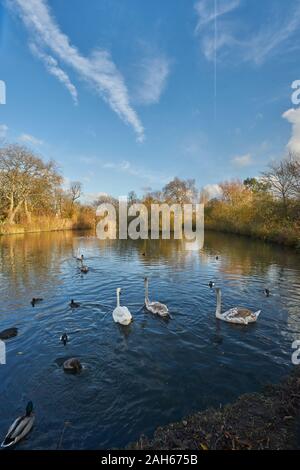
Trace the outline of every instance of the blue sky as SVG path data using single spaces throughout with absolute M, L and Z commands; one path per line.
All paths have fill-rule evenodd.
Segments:
M 300 78 L 297 58 L 300 46 L 300 0 L 154 0 L 150 2 L 133 0 L 2 0 L 0 8 L 0 79 L 5 80 L 7 89 L 7 104 L 0 107 L 0 136 L 3 141 L 25 143 L 47 159 L 51 158 L 57 161 L 66 180 L 82 180 L 86 194 L 93 195 L 100 192 L 122 195 L 133 189 L 140 195 L 147 189 L 159 189 L 174 176 L 195 178 L 198 186 L 214 185 L 225 179 L 259 175 L 271 159 L 281 157 L 288 149 L 300 150 L 300 114 L 291 101 L 291 83 Z

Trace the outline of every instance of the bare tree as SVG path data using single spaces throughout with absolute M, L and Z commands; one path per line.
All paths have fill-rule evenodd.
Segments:
M 138 198 L 137 195 L 135 191 L 130 191 L 128 194 L 128 203 L 131 204 L 129 205 L 134 204 L 138 202 Z
M 201 188 L 199 196 L 199 202 L 205 205 L 208 203 L 211 198 L 208 190 L 204 188 Z
M 175 177 L 172 181 L 167 184 L 163 189 L 163 195 L 167 203 L 175 203 L 182 204 L 196 202 L 198 193 L 195 186 L 195 179 L 189 179 L 185 180 Z
M 222 192 L 222 199 L 226 202 L 233 206 L 237 205 L 246 201 L 251 197 L 251 193 L 247 187 L 241 181 L 237 179 L 237 180 L 226 181 L 219 184 Z
M 72 204 L 74 204 L 76 200 L 77 200 L 81 197 L 82 193 L 82 186 L 81 182 L 77 181 L 74 181 L 70 183 L 70 186 L 69 191 Z
M 269 185 L 274 195 L 281 200 L 286 214 L 288 208 L 289 200 L 298 197 L 300 193 L 300 164 L 293 154 L 289 154 L 286 158 L 279 162 L 270 163 L 268 171 L 264 172 L 263 176 L 265 180 Z
M 97 197 L 97 198 L 92 204 L 94 208 L 96 208 L 102 204 L 111 204 L 116 208 L 118 208 L 119 201 L 115 198 L 114 197 L 107 194 L 102 194 Z
M 54 162 L 45 163 L 38 157 L 29 150 L 24 147 L 16 145 L 11 145 L 4 148 L 0 149 L 0 185 L 2 189 L 2 194 L 7 203 L 7 222 L 14 223 L 17 214 L 23 205 L 27 218 L 30 222 L 30 207 L 37 206 L 47 200 L 53 192 L 55 186 L 61 183 L 61 178 L 56 169 Z
M 299 200 L 300 200 L 300 160 L 296 159 L 298 160 L 293 159 L 291 163 L 291 171 L 294 177 L 293 182 L 292 188 L 293 196 Z

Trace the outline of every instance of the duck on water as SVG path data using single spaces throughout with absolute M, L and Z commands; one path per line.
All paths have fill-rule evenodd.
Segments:
M 60 338 L 61 343 L 62 342 L 65 347 L 67 343 L 68 343 L 69 339 L 69 338 L 66 332 L 65 333 L 64 332 Z
M 31 304 L 33 307 L 37 304 L 43 301 L 43 299 L 41 298 L 32 298 L 31 303 Z
M 0 340 L 6 340 L 14 337 L 17 336 L 18 333 L 18 329 L 14 327 L 3 330 L 3 331 L 0 332 Z
M 80 271 L 83 273 L 87 273 L 89 270 L 88 266 L 83 264 L 83 258 L 81 261 Z
M 33 411 L 33 404 L 30 400 L 26 406 L 26 410 L 24 415 L 17 418 L 10 427 L 6 435 L 4 440 L 1 445 L 2 448 L 10 447 L 16 444 L 22 439 L 27 436 L 27 435 L 31 430 L 33 426 L 35 418 Z
M 71 373 L 75 374 L 80 372 L 82 369 L 82 365 L 79 359 L 75 358 L 69 358 L 71 359 L 67 359 L 63 364 L 63 368 L 65 372 Z

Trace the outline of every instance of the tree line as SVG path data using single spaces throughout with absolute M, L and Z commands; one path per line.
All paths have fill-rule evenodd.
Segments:
M 180 204 L 202 202 L 205 206 L 205 220 L 206 228 L 217 230 L 250 235 L 292 245 L 300 243 L 300 156 L 290 153 L 280 161 L 271 163 L 265 171 L 257 178 L 248 178 L 243 181 L 239 180 L 224 181 L 219 183 L 219 196 L 213 198 L 205 188 L 198 189 L 194 179 L 175 178 L 158 191 L 149 191 L 139 198 L 134 190 L 128 193 L 128 204 L 142 202 L 149 208 L 155 203 Z M 0 149 L 0 224 L 31 224 L 33 219 L 40 219 L 46 216 L 58 219 L 74 220 L 74 228 L 93 227 L 95 223 L 95 208 L 102 203 L 111 203 L 118 207 L 118 200 L 111 195 L 102 195 L 89 205 L 81 204 L 80 199 L 83 193 L 80 181 L 73 181 L 65 189 L 63 177 L 54 161 L 46 162 L 29 149 L 19 145 L 8 145 Z
M 272 162 L 259 178 L 248 178 L 243 181 L 237 180 L 221 182 L 219 186 L 221 190 L 220 197 L 208 201 L 204 190 L 202 197 L 206 205 L 206 227 L 211 229 L 234 233 L 248 235 L 283 244 L 296 246 L 300 248 L 300 161 L 299 156 L 291 153 L 279 162 Z
M 194 179 L 185 179 L 175 178 L 158 191 L 149 191 L 139 198 L 134 190 L 128 193 L 128 203 L 144 203 L 149 210 L 152 204 L 180 204 L 200 202 L 205 205 L 205 227 L 209 229 L 252 236 L 288 245 L 298 246 L 300 250 L 300 157 L 290 153 L 280 161 L 270 163 L 267 169 L 257 178 L 249 177 L 243 181 L 238 179 L 218 183 L 219 192 L 218 196 L 212 198 L 210 192 L 204 187 L 198 191 Z M 97 206 L 103 202 L 110 202 L 118 209 L 118 200 L 111 196 L 103 196 L 94 202 Z
M 80 182 L 76 181 L 70 183 L 66 190 L 63 186 L 64 181 L 54 161 L 44 162 L 41 158 L 25 147 L 17 145 L 9 145 L 0 149 L 0 222 L 12 225 L 18 223 L 25 223 L 30 224 L 33 217 L 39 217 L 76 218 L 84 208 L 77 202 L 82 194 L 82 187 Z

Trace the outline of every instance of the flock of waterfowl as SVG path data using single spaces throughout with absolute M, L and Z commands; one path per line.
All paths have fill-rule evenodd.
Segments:
M 227 322 L 242 325 L 246 325 L 256 322 L 262 310 L 254 312 L 244 307 L 233 307 L 222 314 L 221 307 L 221 289 L 216 287 L 214 282 L 210 281 L 207 286 L 211 289 L 215 288 L 217 303 L 215 315 L 217 319 Z M 17 418 L 10 427 L 1 445 L 3 449 L 14 445 L 22 439 L 29 433 L 33 426 L 35 417 L 34 418 L 33 405 L 30 400 L 27 405 L 24 415 Z M 150 312 L 163 318 L 171 318 L 167 305 L 157 301 L 149 301 L 149 281 L 146 276 L 144 280 L 145 294 L 145 308 Z M 133 317 L 128 308 L 120 305 L 120 300 L 121 288 L 118 287 L 116 291 L 117 303 L 116 308 L 113 310 L 112 315 L 114 322 L 126 327 L 132 322 Z M 77 373 L 82 370 L 82 366 L 78 358 L 69 358 L 63 362 L 63 368 L 65 372 Z M 17 328 L 9 328 L 0 332 L 0 340 L 5 340 L 16 336 L 18 332 Z M 80 262 L 80 271 L 86 274 L 89 270 L 88 266 L 84 265 L 84 255 L 76 255 L 76 260 Z M 69 338 L 66 332 L 61 335 L 60 340 L 64 346 L 68 343 Z M 44 300 L 41 298 L 33 298 L 30 303 L 33 307 Z M 76 302 L 72 299 L 69 305 L 72 309 L 80 307 L 80 303 Z M 270 296 L 270 290 L 265 288 L 264 293 L 266 297 Z M 218 255 L 215 260 L 219 260 Z

